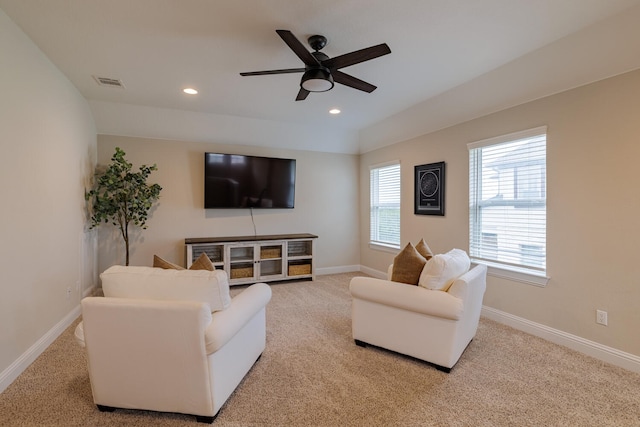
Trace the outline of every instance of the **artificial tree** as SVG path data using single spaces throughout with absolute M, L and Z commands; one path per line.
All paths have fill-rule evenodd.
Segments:
M 119 228 L 125 244 L 126 254 L 126 265 L 129 265 L 129 227 L 131 223 L 143 229 L 147 228 L 146 223 L 150 210 L 159 197 L 162 187 L 158 184 L 147 185 L 147 177 L 158 168 L 155 164 L 151 166 L 141 165 L 138 172 L 131 172 L 132 164 L 125 160 L 125 152 L 117 146 L 111 159 L 112 163 L 106 167 L 105 171 L 96 174 L 97 178 L 94 187 L 84 195 L 86 200 L 90 202 L 91 222 L 91 229 L 103 223 L 111 223 Z

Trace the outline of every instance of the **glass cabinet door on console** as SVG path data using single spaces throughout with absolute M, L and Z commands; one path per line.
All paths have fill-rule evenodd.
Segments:
M 211 261 L 216 269 L 225 270 L 225 245 L 223 244 L 187 244 L 186 260 L 187 268 L 200 257 L 202 253 L 205 253 Z
M 280 242 L 265 242 L 261 243 L 241 243 L 228 246 L 229 254 L 227 258 L 229 262 L 228 272 L 230 279 L 236 283 L 245 282 L 252 282 L 264 280 L 276 280 L 284 277 L 283 257 L 284 249 L 284 243 Z
M 313 252 L 314 240 L 305 239 L 303 240 L 293 240 L 287 241 L 287 258 L 288 276 L 290 277 L 303 278 L 313 278 Z
M 227 255 L 228 265 L 227 272 L 230 279 L 239 282 L 253 282 L 257 276 L 256 273 L 256 261 L 255 244 L 236 244 L 227 246 Z
M 284 259 L 283 255 L 284 251 L 284 243 L 270 242 L 257 245 L 259 248 L 259 259 L 258 264 L 259 270 L 258 277 L 260 280 L 264 280 L 284 278 Z

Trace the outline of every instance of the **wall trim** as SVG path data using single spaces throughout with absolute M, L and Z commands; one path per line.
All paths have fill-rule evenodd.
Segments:
M 569 348 L 597 359 L 628 370 L 633 372 L 640 373 L 640 357 L 593 341 L 522 318 L 490 307 L 483 306 L 482 311 L 482 315 L 490 319 L 562 346 Z
M 81 307 L 79 304 L 35 343 L 24 353 L 0 374 L 0 394 L 32 363 L 36 360 L 38 356 L 44 352 L 81 314 Z
M 361 271 L 361 265 L 347 265 L 345 266 L 328 267 L 320 268 L 316 268 L 316 274 L 319 275 L 337 274 L 341 273 L 356 272 Z
M 0 374 L 0 394 L 25 370 L 81 315 L 81 305 L 79 304 L 70 312 L 17 359 L 2 372 Z M 82 297 L 92 296 L 98 289 L 94 286 L 84 291 Z
M 387 274 L 383 272 L 364 266 L 360 266 L 360 271 L 369 275 L 373 277 L 381 279 L 385 279 L 387 278 Z

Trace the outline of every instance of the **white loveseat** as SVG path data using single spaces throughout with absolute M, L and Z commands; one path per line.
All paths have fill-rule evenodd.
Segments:
M 101 411 L 112 411 L 116 408 L 138 409 L 189 414 L 196 415 L 199 422 L 212 422 L 222 406 L 263 352 L 266 342 L 265 308 L 271 297 L 271 288 L 263 283 L 252 285 L 231 300 L 229 293 L 229 285 L 225 271 L 162 270 L 157 268 L 113 266 L 101 275 L 104 297 L 90 297 L 82 300 L 83 320 L 76 329 L 76 339 L 87 351 L 89 373 L 94 402 Z
M 364 346 L 369 344 L 407 355 L 429 362 L 442 371 L 449 372 L 476 334 L 486 285 L 486 266 L 477 265 L 455 279 L 447 291 L 426 289 L 420 286 L 367 277 L 354 277 L 350 283 L 350 291 L 352 298 L 352 334 L 357 345 Z M 391 278 L 392 266 L 387 277 Z

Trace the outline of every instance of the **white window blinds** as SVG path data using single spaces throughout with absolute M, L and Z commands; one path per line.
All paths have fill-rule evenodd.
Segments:
M 370 169 L 370 243 L 379 244 L 396 248 L 400 247 L 400 163 L 392 163 L 379 166 L 375 166 Z
M 470 184 L 470 256 L 478 261 L 487 261 L 507 269 L 522 270 L 543 275 L 546 271 L 546 126 L 469 144 Z

